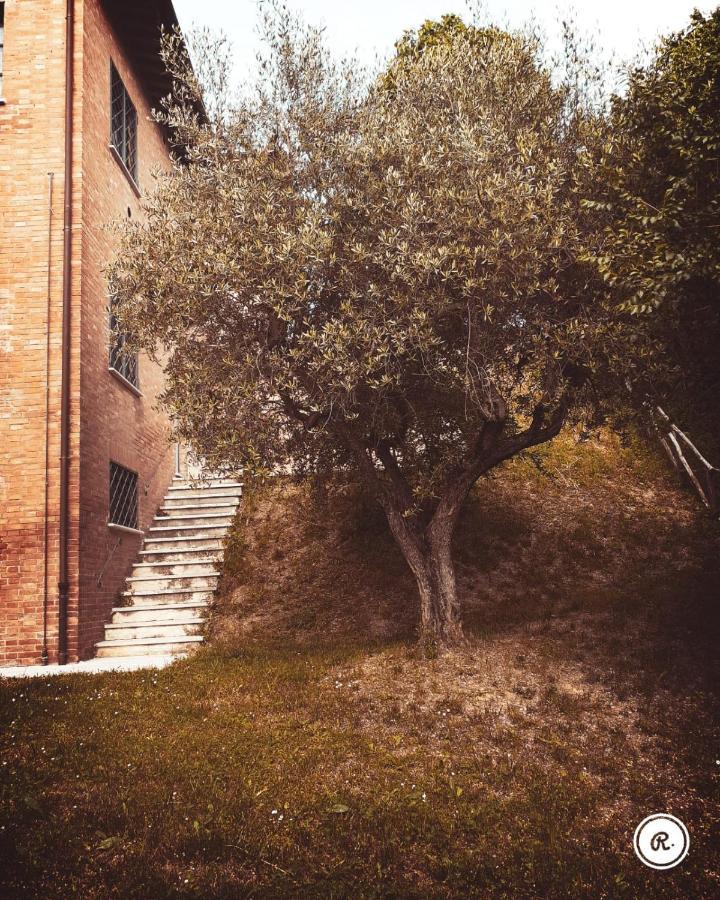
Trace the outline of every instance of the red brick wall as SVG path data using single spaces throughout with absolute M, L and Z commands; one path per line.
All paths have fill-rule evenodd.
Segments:
M 5 11 L 4 105 L 0 105 L 0 472 L 0 664 L 39 662 L 42 646 L 45 569 L 45 452 L 48 445 L 49 552 L 47 556 L 48 640 L 51 661 L 57 657 L 57 599 L 60 353 L 61 347 L 65 14 L 66 0 L 6 0 Z M 112 252 L 113 238 L 106 226 L 119 217 L 138 214 L 138 200 L 109 149 L 109 65 L 112 57 L 139 111 L 139 181 L 144 190 L 151 184 L 150 171 L 167 160 L 160 132 L 147 118 L 148 104 L 105 20 L 98 0 L 76 0 L 73 191 L 73 281 L 72 285 L 70 601 L 68 646 L 70 659 L 91 655 L 137 550 L 138 538 L 124 536 L 111 556 L 117 538 L 107 529 L 109 464 L 110 458 L 140 473 L 142 527 L 147 525 L 173 471 L 166 419 L 152 408 L 161 383 L 161 372 L 147 359 L 140 362 L 142 399 L 130 393 L 108 373 L 107 291 L 102 271 Z M 48 265 L 50 269 L 50 360 L 47 368 Z M 48 171 L 55 174 L 51 216 L 48 209 Z M 49 385 L 49 423 L 46 430 L 46 393 Z
M 80 487 L 80 656 L 92 655 L 94 642 L 103 638 L 103 630 L 141 543 L 140 538 L 111 531 L 107 526 L 109 495 L 109 465 L 112 460 L 139 474 L 140 526 L 146 529 L 163 498 L 174 468 L 166 417 L 154 409 L 163 382 L 161 370 L 144 355 L 139 362 L 139 387 L 143 397 L 138 397 L 108 371 L 108 295 L 103 269 L 113 252 L 114 238 L 107 224 L 140 215 L 140 202 L 117 158 L 109 151 L 110 107 L 110 60 L 114 63 L 138 112 L 138 181 L 141 193 L 152 189 L 154 171 L 168 164 L 167 150 L 161 132 L 150 118 L 151 104 L 107 24 L 99 0 L 86 0 L 84 33 L 83 148 L 83 239 Z
M 0 663 L 38 661 L 41 652 L 44 596 L 45 450 L 48 441 L 50 467 L 49 472 L 48 638 L 52 657 L 57 646 L 57 538 L 60 369 L 62 282 L 65 0 L 7 0 L 5 7 L 4 104 L 0 109 L 0 374 Z M 72 495 L 77 506 L 77 432 L 72 436 Z M 50 313 L 51 351 L 48 370 L 45 353 L 48 320 L 48 266 L 50 270 Z M 49 249 L 50 218 L 48 196 L 48 172 L 55 173 L 51 221 L 53 238 Z M 79 284 L 79 229 L 76 224 L 74 253 L 75 293 Z M 71 532 L 71 572 L 77 565 L 77 520 Z M 74 320 L 73 372 L 78 373 L 78 320 Z M 71 579 L 71 607 L 76 605 L 76 578 Z M 47 433 L 45 407 L 48 384 L 50 412 Z M 74 177 L 80 177 L 79 154 L 75 152 Z M 75 114 L 80 116 L 80 92 L 76 91 Z M 76 376 L 72 388 L 76 400 L 79 381 Z M 81 47 L 76 47 L 76 64 L 80 62 Z M 77 222 L 79 203 L 73 205 Z

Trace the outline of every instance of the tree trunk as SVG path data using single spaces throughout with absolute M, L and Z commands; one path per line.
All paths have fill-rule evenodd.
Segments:
M 420 642 L 429 651 L 435 651 L 464 642 L 463 633 L 459 615 L 454 568 L 451 555 L 451 542 L 452 534 L 448 534 L 439 540 L 430 537 L 428 551 L 425 558 L 425 570 L 421 579 L 416 575 L 421 604 L 420 629 Z
M 435 517 L 422 535 L 413 532 L 404 518 L 397 510 L 385 508 L 391 530 L 416 580 L 420 602 L 419 639 L 424 649 L 432 653 L 439 652 L 444 648 L 462 643 L 464 639 L 459 617 L 455 577 L 451 551 L 452 536 L 457 515 Z
M 459 615 L 451 547 L 452 537 L 460 510 L 472 486 L 482 474 L 524 450 L 550 440 L 559 433 L 567 413 L 567 396 L 563 393 L 552 409 L 545 395 L 535 407 L 529 427 L 501 441 L 507 418 L 507 408 L 504 400 L 496 393 L 487 412 L 487 418 L 473 442 L 465 462 L 446 485 L 428 522 L 417 514 L 414 496 L 390 444 L 384 440 L 369 443 L 344 422 L 336 423 L 337 434 L 355 458 L 368 485 L 372 486 L 385 513 L 392 533 L 416 579 L 420 598 L 420 642 L 429 650 L 438 650 L 464 641 Z M 381 478 L 374 460 L 382 464 L 385 478 Z

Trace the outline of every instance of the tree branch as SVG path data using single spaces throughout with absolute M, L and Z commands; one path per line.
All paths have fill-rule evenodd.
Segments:
M 502 461 L 511 457 L 524 450 L 552 439 L 559 433 L 566 419 L 568 408 L 567 396 L 563 396 L 547 419 L 547 406 L 543 403 L 538 404 L 535 408 L 530 426 L 525 430 L 509 438 L 498 447 L 496 452 L 492 454 L 484 471 L 488 470 Z
M 510 458 L 523 450 L 551 439 L 559 433 L 566 418 L 568 405 L 566 397 L 562 397 L 548 419 L 546 404 L 540 403 L 535 408 L 530 426 L 523 431 L 498 444 L 498 440 L 505 425 L 505 419 L 492 420 L 485 423 L 475 444 L 476 451 L 474 457 L 449 486 L 439 503 L 431 525 L 431 530 L 441 527 L 443 522 L 452 521 L 457 517 L 463 502 L 472 486 L 480 476 L 506 459 Z M 505 412 L 503 403 L 503 409 L 498 408 L 498 413 Z
M 401 507 L 402 511 L 412 508 L 414 504 L 412 492 L 406 479 L 403 474 L 391 449 L 387 441 L 381 440 L 376 446 L 375 451 L 382 464 L 385 471 L 389 478 L 396 495 L 396 498 Z

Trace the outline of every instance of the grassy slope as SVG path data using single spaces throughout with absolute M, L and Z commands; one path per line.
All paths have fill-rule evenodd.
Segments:
M 229 547 L 223 589 L 210 630 L 214 643 L 193 659 L 163 671 L 0 684 L 0 895 L 163 896 L 273 896 L 714 897 L 720 889 L 710 830 L 716 828 L 717 738 L 719 531 L 648 457 L 620 449 L 615 442 L 579 445 L 567 441 L 508 467 L 480 485 L 459 528 L 456 552 L 469 647 L 437 660 L 418 659 L 413 649 L 414 588 L 376 510 L 350 486 L 321 498 L 292 485 L 250 496 Z M 691 831 L 691 856 L 671 873 L 643 869 L 629 847 L 634 826 L 647 814 L 664 809 L 682 817 Z

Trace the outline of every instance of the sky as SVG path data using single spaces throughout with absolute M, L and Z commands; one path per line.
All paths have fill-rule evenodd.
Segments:
M 560 23 L 571 8 L 580 28 L 595 34 L 601 47 L 620 61 L 635 57 L 642 46 L 652 45 L 657 36 L 682 29 L 687 23 L 694 7 L 707 14 L 717 6 L 718 0 L 708 3 L 701 0 L 576 0 L 572 4 L 555 0 L 485 0 L 483 6 L 491 20 L 518 27 L 533 17 L 548 35 L 551 43 L 558 36 Z M 465 0 L 362 0 L 358 2 L 343 0 L 286 0 L 288 7 L 300 12 L 309 24 L 324 25 L 330 47 L 339 55 L 354 55 L 363 63 L 372 65 L 377 56 L 389 56 L 395 42 L 406 29 L 415 28 L 428 18 L 436 19 L 446 13 L 454 12 L 468 18 Z M 232 41 L 239 78 L 252 72 L 257 48 L 257 0 L 173 0 L 183 30 L 198 25 L 224 31 Z

